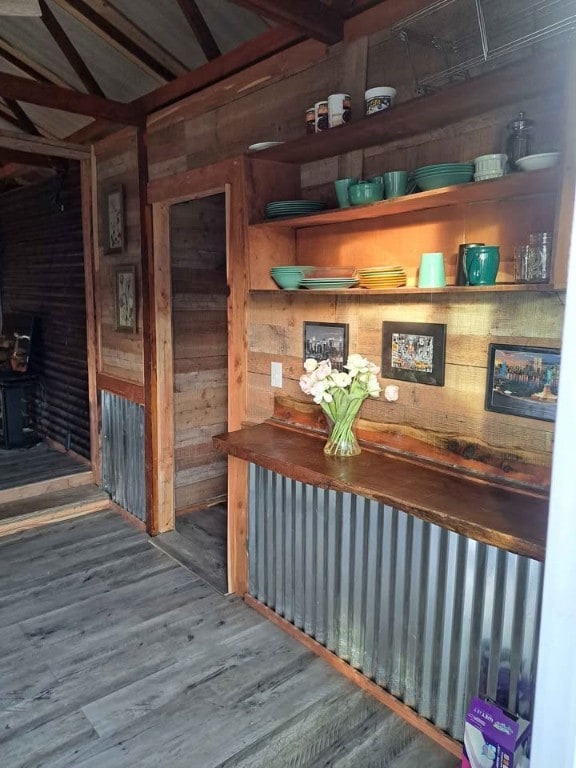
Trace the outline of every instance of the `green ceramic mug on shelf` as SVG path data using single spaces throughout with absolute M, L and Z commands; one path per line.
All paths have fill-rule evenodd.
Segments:
M 467 285 L 495 285 L 499 267 L 500 259 L 499 246 L 494 246 L 485 245 L 483 246 L 469 246 L 465 249 L 464 260 L 464 268 Z

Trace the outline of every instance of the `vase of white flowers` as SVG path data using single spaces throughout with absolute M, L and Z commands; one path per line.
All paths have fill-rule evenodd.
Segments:
M 300 386 L 303 392 L 312 396 L 315 403 L 319 404 L 328 420 L 331 435 L 324 448 L 324 454 L 331 456 L 357 456 L 361 451 L 353 430 L 353 424 L 364 401 L 369 397 L 379 398 L 381 390 L 378 380 L 379 367 L 358 354 L 351 354 L 348 358 L 343 371 L 333 370 L 329 360 L 317 361 L 311 358 L 306 359 L 304 366 L 306 373 L 300 377 Z

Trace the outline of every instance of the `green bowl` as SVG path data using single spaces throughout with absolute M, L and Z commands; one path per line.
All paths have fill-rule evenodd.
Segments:
M 382 184 L 374 182 L 360 182 L 350 186 L 348 192 L 351 205 L 359 205 L 371 203 L 383 200 L 384 193 Z
M 470 182 L 472 179 L 473 174 L 443 174 L 424 177 L 417 177 L 416 181 L 419 188 L 424 191 L 428 191 L 444 187 L 462 184 Z

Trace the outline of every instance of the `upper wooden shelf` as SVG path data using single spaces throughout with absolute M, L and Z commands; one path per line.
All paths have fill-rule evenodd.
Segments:
M 424 520 L 489 545 L 538 560 L 544 560 L 548 507 L 548 498 L 502 486 L 496 486 L 404 457 L 363 448 L 362 454 L 356 457 L 337 459 L 326 457 L 323 452 L 325 438 L 267 422 L 212 438 L 215 447 L 226 453 L 305 483 L 328 489 L 357 494 L 397 508 Z
M 497 179 L 475 182 L 412 194 L 397 198 L 365 205 L 334 209 L 322 212 L 293 217 L 274 219 L 253 223 L 253 227 L 278 229 L 279 228 L 303 228 L 377 218 L 460 204 L 478 203 L 512 199 L 556 192 L 561 174 L 559 167 L 537 171 L 513 173 Z
M 422 96 L 399 104 L 388 110 L 318 134 L 310 134 L 284 144 L 250 155 L 272 161 L 294 163 L 305 163 L 400 139 L 405 139 L 453 124 L 499 107 L 533 97 L 537 94 L 560 86 L 563 79 L 562 56 L 556 52 L 540 56 L 526 58 L 507 67 L 495 70 L 429 95 Z

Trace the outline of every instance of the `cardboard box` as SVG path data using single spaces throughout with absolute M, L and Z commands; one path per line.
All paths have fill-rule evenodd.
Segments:
M 504 711 L 495 703 L 478 698 L 474 698 L 471 703 L 465 721 L 462 768 L 526 768 L 530 765 L 526 756 L 531 730 L 530 722 L 520 717 L 514 717 Z

